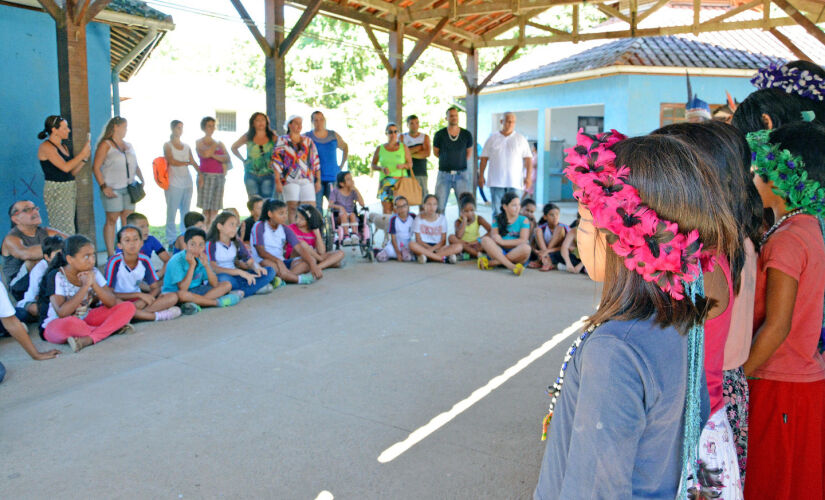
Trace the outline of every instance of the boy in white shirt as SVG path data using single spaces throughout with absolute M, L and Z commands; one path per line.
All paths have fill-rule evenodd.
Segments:
M 376 259 L 380 262 L 385 262 L 390 259 L 395 259 L 401 261 L 411 261 L 415 259 L 409 248 L 409 244 L 413 236 L 413 226 L 416 215 L 409 212 L 409 204 L 407 199 L 403 196 L 397 196 L 394 200 L 394 205 L 395 213 L 390 219 L 388 225 L 388 230 L 390 235 L 391 241 L 376 255 Z

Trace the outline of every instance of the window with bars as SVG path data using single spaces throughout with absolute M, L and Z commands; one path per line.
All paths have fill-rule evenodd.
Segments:
M 236 125 L 236 111 L 216 111 L 217 129 L 218 131 L 235 132 L 237 128 Z

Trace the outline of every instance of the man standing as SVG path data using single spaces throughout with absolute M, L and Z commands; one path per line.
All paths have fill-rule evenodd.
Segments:
M 491 200 L 494 217 L 499 213 L 501 200 L 506 192 L 514 192 L 520 197 L 524 188 L 529 189 L 532 185 L 532 173 L 533 169 L 531 149 L 525 137 L 515 131 L 516 117 L 513 112 L 506 112 L 501 121 L 502 126 L 500 131 L 493 133 L 486 141 L 481 154 L 480 168 L 478 181 L 479 187 L 483 187 L 485 183 L 484 175 L 488 162 L 490 166 L 489 177 L 486 183 L 489 187 L 491 192 Z
M 8 281 L 11 293 L 15 300 L 20 300 L 28 289 L 29 281 L 28 271 L 43 258 L 41 243 L 49 236 L 58 235 L 64 238 L 68 236 L 59 231 L 41 226 L 42 220 L 37 206 L 30 200 L 22 200 L 14 203 L 8 210 L 12 225 L 11 231 L 7 234 L 2 243 L 3 269 L 4 278 Z
M 329 198 L 338 173 L 344 168 L 348 155 L 348 146 L 338 133 L 326 129 L 326 119 L 321 111 L 314 111 L 311 115 L 313 129 L 305 135 L 313 140 L 317 150 L 320 162 L 321 182 L 321 190 L 316 193 L 316 206 L 319 211 L 323 212 L 323 197 Z M 337 152 L 338 148 L 343 152 L 340 165 L 337 160 Z
M 438 211 L 443 214 L 451 189 L 454 190 L 456 198 L 464 192 L 472 192 L 472 175 L 474 168 L 468 168 L 468 164 L 471 157 L 474 140 L 471 133 L 459 126 L 458 108 L 450 107 L 447 111 L 446 115 L 448 126 L 435 133 L 433 140 L 433 153 L 439 160 L 439 170 L 436 187 L 436 195 L 438 202 Z
M 410 115 L 406 120 L 408 132 L 402 135 L 402 140 L 410 151 L 412 159 L 413 174 L 421 187 L 423 196 L 428 195 L 427 179 L 427 158 L 430 154 L 431 150 L 430 137 L 426 134 L 419 132 L 419 128 L 420 124 L 419 119 L 416 115 Z

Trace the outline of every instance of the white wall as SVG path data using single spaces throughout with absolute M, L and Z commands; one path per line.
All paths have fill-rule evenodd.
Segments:
M 516 131 L 523 135 L 529 140 L 537 140 L 538 132 L 538 110 L 527 110 L 525 111 L 512 111 L 516 116 Z M 500 121 L 503 117 L 503 113 L 510 110 L 504 110 L 500 113 L 495 113 L 491 115 L 491 126 L 490 130 L 494 131 L 498 131 L 501 127 Z M 488 137 L 480 137 L 483 142 Z
M 604 117 L 604 105 L 597 105 L 566 107 L 557 107 L 549 110 L 549 120 L 548 125 L 545 130 L 546 143 L 549 145 L 550 140 L 554 140 L 563 139 L 568 146 L 575 144 L 578 124 L 578 116 L 599 116 Z

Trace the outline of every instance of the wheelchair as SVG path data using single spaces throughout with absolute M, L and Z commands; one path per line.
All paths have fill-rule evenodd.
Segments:
M 324 229 L 323 234 L 325 247 L 329 249 L 341 249 L 345 247 L 357 247 L 363 257 L 374 263 L 375 255 L 373 251 L 373 229 L 369 219 L 369 209 L 366 207 L 360 207 L 356 206 L 357 226 L 355 233 L 358 237 L 357 241 L 348 241 L 347 237 L 342 238 L 338 231 L 339 227 L 338 219 L 339 213 L 339 209 L 328 209 L 325 214 L 324 221 Z

